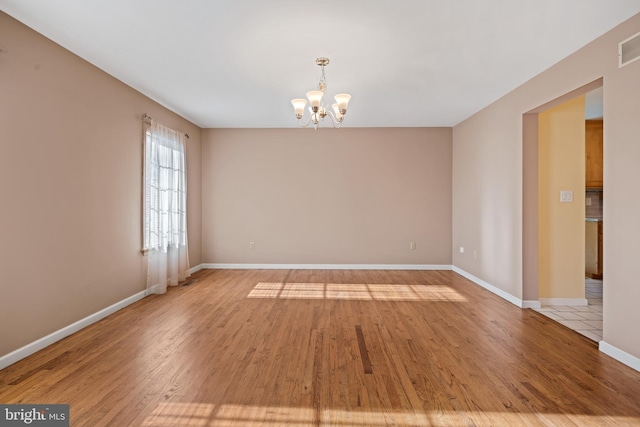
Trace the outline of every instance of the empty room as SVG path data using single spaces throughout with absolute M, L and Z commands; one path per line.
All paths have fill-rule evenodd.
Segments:
M 636 268 L 640 261 L 640 0 L 442 1 L 301 1 L 0 0 L 0 357 L 0 426 L 517 426 L 640 426 L 640 285 Z

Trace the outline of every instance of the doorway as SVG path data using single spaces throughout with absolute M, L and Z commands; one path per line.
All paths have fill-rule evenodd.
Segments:
M 587 157 L 585 144 L 586 120 L 594 120 L 594 100 L 598 101 L 600 114 L 602 120 L 602 78 L 524 114 L 523 117 L 523 295 L 526 305 L 596 341 L 602 340 L 602 287 L 598 287 L 598 279 L 586 278 L 586 207 L 589 196 L 585 179 Z M 600 200 L 593 200 L 593 208 L 597 208 Z M 602 192 L 602 186 L 589 190 Z M 565 125 L 564 118 L 573 122 L 569 125 Z
M 604 143 L 603 87 L 599 87 L 585 94 L 585 241 L 585 296 L 588 301 L 589 311 L 581 314 L 591 320 L 590 324 L 594 329 L 583 334 L 597 341 L 602 340 L 602 316 L 604 276 L 603 265 L 603 248 L 604 220 L 603 214 L 604 194 L 604 156 L 603 149 Z

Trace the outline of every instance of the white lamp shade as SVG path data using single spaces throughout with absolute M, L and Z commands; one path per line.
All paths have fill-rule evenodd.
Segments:
M 340 112 L 339 106 L 337 103 L 333 103 L 335 104 L 332 104 L 332 108 L 333 108 L 336 119 L 339 120 L 341 119 L 343 115 Z
M 308 102 L 304 99 L 293 99 L 291 102 L 294 108 L 296 115 L 301 116 L 304 114 L 304 110 L 307 103 Z
M 348 104 L 351 98 L 351 95 L 347 94 L 337 94 L 336 96 L 335 94 L 335 99 L 338 105 L 339 110 L 343 111 L 347 111 Z
M 321 104 L 323 93 L 322 91 L 310 91 L 306 93 L 306 95 L 309 100 L 310 106 L 313 107 L 319 107 Z

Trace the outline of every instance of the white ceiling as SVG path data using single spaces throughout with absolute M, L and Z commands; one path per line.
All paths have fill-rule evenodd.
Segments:
M 141 92 L 202 127 L 297 127 L 290 101 L 315 88 L 320 71 L 314 60 L 323 55 L 332 60 L 326 69 L 329 95 L 346 92 L 353 96 L 344 126 L 357 127 L 406 126 L 453 126 L 636 13 L 640 12 L 640 0 L 341 0 L 310 1 L 291 0 L 0 0 L 0 9 Z M 0 40 L 10 50 L 11 40 Z

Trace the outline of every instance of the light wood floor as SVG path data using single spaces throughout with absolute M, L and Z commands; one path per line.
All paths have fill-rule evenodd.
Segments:
M 196 281 L 189 286 L 173 288 L 164 296 L 150 296 L 0 372 L 0 403 L 70 403 L 72 426 L 315 426 L 381 426 L 385 425 L 446 426 L 579 426 L 640 425 L 640 374 L 598 351 L 595 343 L 532 310 L 521 310 L 450 271 L 436 272 L 405 271 L 207 270 L 192 276 Z

